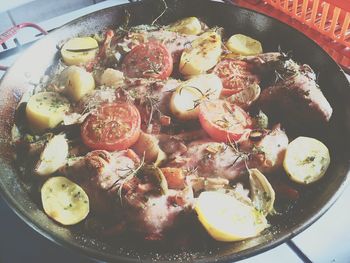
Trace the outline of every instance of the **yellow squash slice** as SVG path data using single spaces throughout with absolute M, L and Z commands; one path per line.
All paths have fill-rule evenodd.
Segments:
M 45 182 L 41 189 L 41 195 L 43 207 L 46 214 L 53 219 L 58 222 L 64 225 L 72 225 L 78 223 L 84 219 L 85 219 L 89 212 L 89 199 L 87 195 L 81 187 L 68 179 L 64 177 L 52 177 Z
M 309 184 L 314 182 L 318 180 L 323 177 L 330 164 L 330 156 L 328 148 L 324 144 L 318 140 L 313 138 L 307 137 L 298 137 L 289 144 L 287 148 L 285 156 L 283 165 L 287 173 L 292 180 L 298 183 L 303 184 Z

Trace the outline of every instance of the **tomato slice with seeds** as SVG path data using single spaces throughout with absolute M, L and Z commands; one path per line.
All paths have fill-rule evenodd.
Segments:
M 224 96 L 229 96 L 237 93 L 241 91 L 246 87 L 256 83 L 259 83 L 259 79 L 256 75 L 252 73 L 251 67 L 249 63 L 241 60 L 231 59 L 232 58 L 227 58 L 222 60 L 218 63 L 214 69 L 213 73 L 217 75 L 222 81 L 223 87 L 221 94 Z
M 81 127 L 81 136 L 84 143 L 86 145 L 90 148 L 111 151 L 121 150 L 126 149 L 133 145 L 137 140 L 140 134 L 140 128 L 141 120 L 139 110 L 132 104 L 124 102 L 122 103 L 118 103 L 104 104 L 94 113 L 87 117 Z
M 235 104 L 231 104 L 226 101 L 222 100 L 217 100 L 213 101 L 206 101 L 200 104 L 199 109 L 199 120 L 202 127 L 208 134 L 212 138 L 217 141 L 223 142 L 234 141 L 239 141 L 243 134 L 250 130 L 252 126 L 252 120 L 250 116 L 241 108 Z
M 132 78 L 147 78 L 164 79 L 168 78 L 171 74 L 173 69 L 173 60 L 171 54 L 163 44 L 155 41 L 144 43 L 138 45 L 131 50 L 125 57 L 123 61 L 122 68 L 123 71 L 126 76 Z

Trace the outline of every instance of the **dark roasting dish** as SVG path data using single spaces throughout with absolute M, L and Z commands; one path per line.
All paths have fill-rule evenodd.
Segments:
M 346 185 L 349 171 L 350 161 L 350 86 L 341 68 L 331 59 L 329 55 L 312 41 L 299 32 L 269 17 L 219 1 L 201 0 L 168 0 L 166 11 L 157 22 L 164 25 L 171 23 L 181 18 L 192 16 L 198 17 L 208 25 L 223 27 L 227 35 L 241 33 L 257 39 L 263 44 L 264 52 L 272 52 L 280 49 L 286 52 L 291 50 L 293 59 L 301 64 L 308 64 L 315 71 L 320 88 L 334 111 L 328 123 L 318 120 L 310 122 L 316 112 L 321 112 L 321 119 L 330 118 L 328 109 L 310 109 L 307 116 L 285 111 L 283 104 L 279 105 L 276 97 L 262 97 L 262 101 L 271 99 L 276 108 L 266 108 L 266 112 L 279 113 L 274 117 L 279 119 L 289 113 L 292 119 L 300 119 L 300 122 L 284 122 L 293 138 L 299 135 L 314 137 L 322 141 L 328 146 L 331 156 L 331 163 L 325 176 L 319 182 L 307 186 L 290 184 L 301 193 L 298 201 L 286 204 L 282 202 L 277 205 L 285 212 L 269 219 L 270 226 L 258 236 L 247 240 L 230 243 L 216 242 L 203 235 L 189 243 L 153 242 L 139 242 L 126 240 L 111 240 L 90 235 L 83 231 L 80 226 L 66 227 L 59 225 L 47 217 L 33 192 L 37 191 L 21 174 L 13 159 L 15 151 L 11 141 L 11 130 L 14 123 L 16 107 L 25 91 L 33 87 L 31 83 L 38 83 L 40 79 L 59 58 L 58 44 L 78 35 L 91 35 L 107 28 L 116 28 L 124 23 L 126 14 L 130 14 L 130 25 L 149 24 L 161 14 L 164 8 L 164 2 L 157 0 L 144 1 L 122 5 L 102 10 L 80 18 L 56 30 L 33 45 L 23 55 L 7 72 L 0 83 L 1 94 L 0 99 L 0 193 L 14 211 L 29 225 L 46 237 L 66 247 L 96 259 L 109 261 L 132 262 L 170 261 L 217 262 L 230 262 L 257 254 L 272 248 L 295 236 L 316 221 L 337 199 Z M 291 94 L 280 94 L 277 86 L 274 91 L 279 96 L 284 96 L 286 102 Z M 188 228 L 196 228 L 198 225 L 189 225 Z M 271 105 L 269 101 L 264 104 Z

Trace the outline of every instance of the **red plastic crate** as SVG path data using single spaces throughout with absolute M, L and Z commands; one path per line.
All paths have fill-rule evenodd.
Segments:
M 248 8 L 265 14 L 273 17 L 301 31 L 320 45 L 325 50 L 343 67 L 345 71 L 350 72 L 350 0 L 232 0 L 232 2 L 240 6 Z

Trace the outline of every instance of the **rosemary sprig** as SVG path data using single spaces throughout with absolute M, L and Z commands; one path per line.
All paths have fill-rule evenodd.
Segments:
M 162 114 L 159 108 L 160 100 L 158 96 L 155 96 L 151 94 L 148 95 L 145 95 L 145 100 L 140 104 L 143 104 L 149 112 L 149 117 L 147 121 L 147 128 L 149 128 L 154 117 L 155 113 L 157 113 L 159 119 Z
M 152 26 L 164 15 L 168 8 L 167 4 L 165 0 L 162 0 L 163 4 L 164 4 L 164 8 L 160 15 L 153 20 L 151 24 Z
M 209 100 L 211 95 L 213 95 L 215 91 L 214 91 L 210 89 L 208 89 L 204 94 L 202 93 L 203 95 L 199 98 L 195 100 L 194 99 L 194 104 L 193 109 L 195 108 L 201 103 L 205 100 Z
M 281 57 L 285 60 L 288 60 L 292 58 L 292 54 L 293 52 L 294 51 L 290 50 L 286 52 L 283 51 L 280 45 L 278 45 L 278 52 L 283 56 Z
M 73 52 L 78 52 L 76 53 L 81 52 L 87 52 L 89 51 L 98 49 L 98 45 L 97 47 L 88 48 L 78 49 L 66 49 L 66 51 Z
M 129 28 L 130 19 L 131 15 L 129 11 L 125 9 L 125 19 L 123 25 L 121 26 L 124 30 L 125 29 Z
M 161 73 L 161 65 L 159 64 L 157 64 L 152 61 L 151 62 L 149 57 L 147 57 L 146 60 L 148 63 L 150 67 L 151 68 L 143 72 L 143 75 L 152 74 L 157 74 Z
M 193 86 L 189 86 L 183 85 L 179 90 L 179 94 L 180 96 L 184 88 L 185 89 L 193 89 L 199 92 L 200 93 L 200 97 L 192 102 L 194 102 L 194 105 L 192 109 L 189 109 L 189 111 L 195 109 L 199 104 L 205 100 L 209 100 L 210 96 L 214 94 L 215 91 L 210 89 L 209 89 L 204 92 L 197 87 Z
M 135 100 L 135 99 L 139 98 L 140 95 L 138 94 L 136 89 L 130 88 L 132 89 L 126 89 L 125 87 L 121 86 L 119 86 L 116 91 L 117 94 L 119 91 L 121 96 L 125 96 L 127 102 L 134 102 Z
M 183 89 L 187 88 L 191 89 L 195 89 L 197 91 L 203 96 L 204 96 L 204 94 L 198 87 L 192 86 L 187 86 L 186 85 L 182 86 L 179 90 L 179 94 L 181 95 L 181 94 L 183 90 Z
M 108 190 L 108 191 L 112 189 L 118 185 L 119 183 L 118 194 L 119 198 L 122 205 L 122 190 L 125 183 L 129 181 L 135 176 L 137 176 L 137 174 L 141 168 L 142 168 L 145 162 L 145 154 L 144 154 L 139 165 L 135 168 L 128 167 L 126 168 L 120 169 L 120 171 L 128 171 L 127 173 L 116 180 Z
M 185 172 L 187 175 L 192 175 L 197 173 L 198 167 L 199 166 L 194 166 L 196 167 L 188 168 L 186 169 Z
M 285 80 L 282 75 L 283 74 L 279 73 L 280 72 L 276 69 L 277 70 L 274 70 L 275 77 L 274 82 L 275 84 L 279 82 L 280 80 L 283 81 Z
M 231 139 L 229 136 L 227 137 L 228 141 L 227 145 L 232 148 L 234 152 L 237 156 L 232 163 L 228 166 L 231 167 L 240 159 L 242 159 L 245 163 L 246 169 L 249 170 L 248 164 L 247 162 L 249 159 L 252 153 L 241 151 L 240 150 L 238 145 L 236 141 Z

